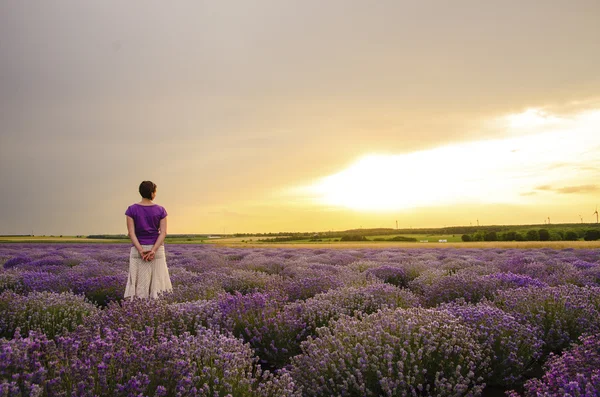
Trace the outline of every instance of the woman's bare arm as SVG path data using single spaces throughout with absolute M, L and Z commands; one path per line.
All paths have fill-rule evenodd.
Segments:
M 128 234 L 133 244 L 137 250 L 144 260 L 146 260 L 146 257 L 144 255 L 143 249 L 137 238 L 136 234 L 135 233 L 135 226 L 134 221 L 132 217 L 126 215 Z
M 151 251 L 150 251 L 153 257 L 154 255 L 158 249 L 163 243 L 166 237 L 167 233 L 167 217 L 165 217 L 160 220 L 159 232 L 160 231 L 159 235 Z

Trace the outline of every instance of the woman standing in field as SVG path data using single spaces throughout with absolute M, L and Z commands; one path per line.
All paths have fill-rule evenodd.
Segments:
M 141 202 L 130 205 L 125 212 L 127 223 L 128 233 L 133 245 L 130 251 L 129 275 L 124 295 L 125 297 L 158 298 L 158 293 L 165 291 L 171 291 L 172 287 L 166 262 L 165 252 L 163 243 L 167 232 L 167 212 L 163 207 L 152 202 L 156 195 L 156 185 L 150 181 L 143 181 L 139 187 L 139 192 L 142 197 Z

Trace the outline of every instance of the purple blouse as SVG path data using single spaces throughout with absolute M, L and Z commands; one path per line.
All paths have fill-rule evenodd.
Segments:
M 167 213 L 164 207 L 156 204 L 149 206 L 140 205 L 136 203 L 128 207 L 124 214 L 134 219 L 135 233 L 140 244 L 145 245 L 153 245 L 156 241 L 160 233 L 160 220 L 166 217 Z

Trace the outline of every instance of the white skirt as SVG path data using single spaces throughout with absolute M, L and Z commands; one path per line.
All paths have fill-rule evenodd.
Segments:
M 135 247 L 131 247 L 130 256 L 129 274 L 124 296 L 125 298 L 129 297 L 152 298 L 158 298 L 158 293 L 172 290 L 172 286 L 167 266 L 164 245 L 163 245 L 156 251 L 155 258 L 151 261 L 144 261 Z M 150 251 L 154 245 L 142 245 L 143 251 Z

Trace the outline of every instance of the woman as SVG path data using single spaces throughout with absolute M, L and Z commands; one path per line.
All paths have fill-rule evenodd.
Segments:
M 166 262 L 165 252 L 163 244 L 167 231 L 167 212 L 163 207 L 152 202 L 156 195 L 156 185 L 150 181 L 143 181 L 139 187 L 139 192 L 142 197 L 141 202 L 130 205 L 125 213 L 127 222 L 128 233 L 133 245 L 130 251 L 130 262 L 128 279 L 124 297 L 158 298 L 159 293 L 165 291 L 171 291 L 172 287 Z

